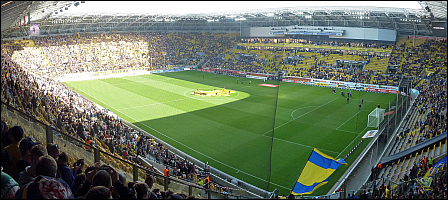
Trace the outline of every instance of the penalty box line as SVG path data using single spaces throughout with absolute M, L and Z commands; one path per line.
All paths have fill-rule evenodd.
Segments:
M 307 114 L 316 110 L 330 103 L 339 98 L 340 97 L 338 97 L 334 99 L 314 109 L 303 114 L 296 118 L 294 118 L 291 120 L 279 126 L 274 128 L 274 129 L 268 131 L 262 134 L 262 136 L 266 136 L 264 135 L 270 132 L 274 131 L 279 128 L 297 119 L 303 117 L 301 116 L 307 115 Z
M 154 131 L 164 136 L 181 145 L 197 153 L 214 161 L 222 165 L 247 175 L 257 179 L 266 182 L 270 182 L 268 181 L 263 179 L 233 167 L 219 161 L 194 149 L 172 138 L 153 128 L 143 123 L 142 123 L 126 114 L 118 110 L 117 111 L 119 112 L 142 125 L 149 128 Z M 116 110 L 115 108 L 109 105 L 93 96 L 74 86 L 72 87 L 74 87 L 93 98 L 112 108 Z M 272 184 L 285 189 L 290 189 L 290 188 L 271 182 L 270 183 Z

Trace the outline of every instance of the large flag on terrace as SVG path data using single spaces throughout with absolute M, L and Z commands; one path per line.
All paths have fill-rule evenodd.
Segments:
M 445 156 L 432 166 L 427 172 L 424 176 L 425 178 L 428 177 L 433 177 L 438 171 L 438 170 L 442 168 L 442 166 L 446 164 L 447 162 L 447 156 Z
M 347 164 L 343 159 L 335 160 L 334 158 L 329 156 L 314 148 L 313 152 L 311 154 L 296 183 L 291 192 L 291 194 L 295 195 L 299 195 L 310 194 L 315 190 L 328 182 L 332 173 L 342 164 L 347 165 Z
M 422 186 L 425 191 L 428 191 L 432 189 L 431 186 L 434 176 L 443 165 L 447 163 L 447 158 L 446 156 L 440 160 L 431 167 L 424 176 L 425 177 L 417 179 L 417 182 Z

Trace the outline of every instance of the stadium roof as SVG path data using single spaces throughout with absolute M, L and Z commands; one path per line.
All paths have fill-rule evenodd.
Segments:
M 41 34 L 68 34 L 76 32 L 147 31 L 238 31 L 243 27 L 260 27 L 296 25 L 303 26 L 330 26 L 376 28 L 391 29 L 397 30 L 399 35 L 412 35 L 416 29 L 416 35 L 432 35 L 431 20 L 446 21 L 446 1 L 423 1 L 399 2 L 398 6 L 392 2 L 367 2 L 368 4 L 358 4 L 354 2 L 349 2 L 351 6 L 344 6 L 344 2 L 320 2 L 309 3 L 300 1 L 286 2 L 213 2 L 168 2 L 169 6 L 158 4 L 162 2 L 149 2 L 152 6 L 137 6 L 131 2 L 100 2 L 102 7 L 98 8 L 98 2 L 70 1 L 2 1 L 2 38 L 22 36 L 26 36 L 29 29 L 27 25 L 17 30 L 17 22 L 23 23 L 23 17 L 30 13 L 31 23 L 41 24 Z M 121 5 L 118 10 L 106 12 L 107 5 L 117 5 Z M 390 7 L 374 7 L 375 4 Z M 170 8 L 167 11 L 161 8 Z M 321 6 L 314 6 L 317 3 Z M 192 7 L 187 7 L 190 3 Z

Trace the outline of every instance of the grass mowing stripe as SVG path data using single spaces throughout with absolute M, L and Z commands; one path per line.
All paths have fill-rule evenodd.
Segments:
M 342 124 L 335 129 L 337 130 L 344 125 L 354 117 L 359 115 L 358 114 L 362 111 L 357 111 L 359 112 L 355 113 L 356 114 L 351 117 L 346 121 Z
M 119 114 L 148 132 L 190 155 L 200 160 L 205 160 L 218 169 L 237 178 L 269 191 L 278 188 L 280 193 L 288 193 L 295 182 L 312 149 L 299 144 L 332 150 L 326 154 L 333 156 L 345 155 L 357 142 L 361 135 L 357 127 L 364 127 L 368 116 L 360 117 L 376 107 L 378 103 L 383 107 L 394 97 L 382 94 L 352 91 L 353 95 L 348 105 L 343 97 L 322 108 L 306 115 L 295 121 L 275 130 L 271 164 L 271 188 L 265 188 L 269 166 L 268 142 L 273 140 L 267 136 L 260 137 L 262 133 L 273 128 L 268 126 L 274 117 L 279 125 L 303 114 L 319 106 L 339 95 L 331 94 L 332 89 L 328 88 L 270 81 L 265 83 L 280 85 L 277 96 L 275 88 L 257 86 L 264 81 L 252 80 L 251 86 L 247 84 L 250 79 L 239 78 L 240 84 L 236 84 L 236 77 L 193 71 L 171 73 L 155 74 L 117 79 L 104 79 L 112 85 L 100 84 L 101 89 L 92 89 L 99 85 L 74 84 L 100 99 L 104 99 L 104 102 L 117 108 L 125 108 L 151 104 L 157 105 L 125 110 L 126 114 L 132 118 Z M 201 88 L 205 87 L 233 89 L 244 95 L 228 101 L 208 98 L 174 101 L 186 97 L 187 89 Z M 344 167 L 334 173 L 328 184 L 316 190 L 313 195 L 325 194 L 343 173 Z M 133 100 L 132 93 L 118 93 L 114 87 L 129 90 L 150 99 L 138 98 L 139 101 Z M 362 97 L 364 104 L 357 120 L 353 120 L 353 116 L 357 111 Z M 363 149 L 358 148 L 346 161 L 350 164 Z M 274 114 L 275 101 L 278 97 L 277 114 Z M 166 137 L 151 129 L 156 130 L 170 137 Z M 146 117 L 146 121 L 136 121 Z M 345 130 L 335 130 L 336 126 Z M 219 158 L 219 162 L 209 158 Z M 241 170 L 246 173 L 235 171 L 235 169 Z M 364 141 L 360 147 L 366 146 Z M 175 141 L 182 141 L 182 145 Z M 240 83 L 244 79 L 244 84 Z
M 274 131 L 279 128 L 295 120 L 296 119 L 297 119 L 313 111 L 326 105 L 329 103 L 333 102 L 335 100 L 339 98 L 336 98 L 332 100 L 312 110 L 300 116 L 285 123 L 281 125 L 276 127 L 272 130 L 270 130 L 262 134 L 263 135 L 272 131 Z
M 133 120 L 137 123 L 139 123 L 148 128 L 156 132 L 185 147 L 199 154 L 225 166 L 232 169 L 237 170 L 237 171 L 257 179 L 261 181 L 267 182 L 266 180 L 262 179 L 251 174 L 245 172 L 233 167 L 219 161 L 196 150 L 172 138 L 155 129 L 151 127 L 146 125 L 147 124 L 142 123 L 126 114 L 122 112 L 117 110 L 119 112 L 124 115 Z M 73 87 L 87 95 L 99 101 L 113 109 L 116 110 L 116 109 L 104 102 L 76 87 L 72 86 Z M 285 189 L 289 189 L 287 187 L 271 182 L 271 184 L 281 187 Z
M 145 105 L 132 107 L 126 108 L 116 109 L 118 110 L 122 110 L 131 109 L 143 107 L 155 105 L 162 104 L 164 104 L 172 102 L 179 101 L 187 99 L 190 99 L 188 98 L 182 98 L 184 99 L 179 99 L 171 101 L 159 102 L 160 103 L 148 104 Z
M 280 141 L 289 143 L 305 147 L 313 149 L 314 147 L 306 145 L 293 142 L 277 138 L 274 137 L 273 139 L 275 140 L 279 140 Z M 324 149 L 320 149 L 318 150 L 329 152 L 336 153 L 340 153 L 338 152 L 337 152 L 329 150 Z M 270 139 L 270 136 L 262 135 L 265 137 L 269 137 Z

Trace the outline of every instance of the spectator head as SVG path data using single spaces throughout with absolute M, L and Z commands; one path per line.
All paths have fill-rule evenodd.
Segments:
M 54 158 L 53 158 L 49 155 L 46 155 L 42 156 L 38 159 L 36 167 L 36 174 L 37 176 L 41 175 L 51 177 L 56 177 L 57 169 L 57 164 Z
M 17 143 L 21 142 L 19 141 L 22 140 L 23 136 L 24 135 L 23 130 L 21 126 L 16 126 L 12 127 L 9 131 L 11 131 L 12 139 L 13 139 L 13 143 L 19 144 Z
M 33 146 L 40 144 L 40 142 L 38 142 L 33 138 L 35 137 L 30 136 L 21 140 L 19 146 L 22 156 L 23 157 L 30 154 L 30 152 Z
M 8 123 L 6 121 L 2 121 L 1 124 L 1 133 L 3 136 L 3 133 L 7 132 L 9 129 Z
M 187 196 L 184 194 L 171 194 L 166 198 L 169 199 L 185 199 Z
M 86 180 L 86 174 L 82 173 L 81 174 L 77 174 L 75 177 L 74 182 L 74 187 L 78 187 L 82 185 Z
M 104 186 L 109 189 L 113 188 L 112 187 L 112 180 L 109 174 L 106 170 L 99 170 L 94 176 L 92 182 L 92 187 L 97 186 Z
M 110 189 L 104 186 L 95 186 L 88 191 L 86 195 L 86 199 L 112 199 L 112 195 Z
M 43 145 L 39 144 L 38 145 L 34 145 L 31 149 L 30 153 L 31 167 L 34 168 L 36 167 L 38 159 L 42 156 L 47 155 L 48 155 L 46 148 Z
M 145 180 L 145 182 L 148 186 L 150 190 L 151 189 L 153 185 L 154 181 L 154 180 L 153 176 L 149 175 L 148 174 Z
M 68 155 L 64 152 L 63 152 L 59 154 L 58 159 L 58 163 L 66 165 L 68 165 Z
M 124 173 L 120 172 L 118 172 L 119 176 L 119 180 L 124 186 L 126 183 L 126 175 L 125 177 Z
M 59 155 L 59 148 L 57 144 L 48 144 L 47 147 L 47 151 L 49 155 L 55 159 L 57 159 Z
M 137 181 L 133 186 L 136 193 L 137 199 L 149 199 L 150 189 L 147 184 L 139 181 Z
M 161 195 L 163 199 L 165 199 L 169 197 L 171 195 L 175 193 L 171 190 L 169 188 L 167 191 L 163 192 L 161 192 Z

